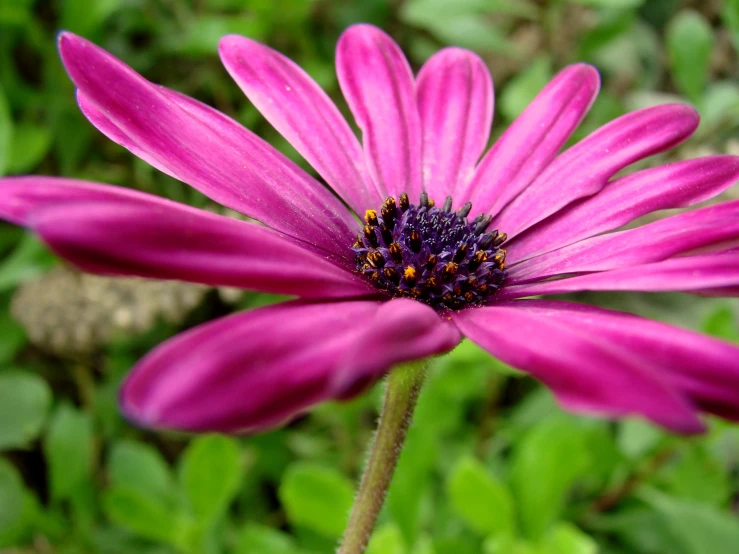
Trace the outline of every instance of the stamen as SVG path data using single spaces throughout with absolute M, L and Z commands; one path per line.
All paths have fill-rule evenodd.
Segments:
M 369 225 L 364 226 L 364 234 L 365 238 L 369 241 L 372 246 L 376 248 L 379 244 L 377 237 L 374 231 L 374 227 Z
M 468 248 L 466 244 L 462 244 L 454 255 L 453 260 L 456 263 L 460 263 L 466 256 L 468 249 Z
M 467 202 L 458 210 L 457 215 L 462 218 L 466 218 L 470 212 L 472 207 L 472 206 L 471 202 Z
M 399 202 L 400 208 L 403 213 L 407 211 L 408 210 L 410 205 L 408 196 L 406 193 L 402 193 L 399 198 Z
M 416 283 L 417 279 L 417 273 L 415 267 L 411 266 L 406 266 L 403 276 L 407 284 L 412 287 Z
M 490 224 L 492 220 L 492 216 L 483 216 L 474 228 L 473 233 L 476 235 L 482 234 L 487 228 Z
M 479 268 L 482 263 L 487 260 L 487 254 L 485 250 L 478 250 L 474 255 L 470 261 L 469 266 L 470 270 L 474 271 Z
M 383 271 L 384 276 L 389 280 L 395 284 L 399 284 L 400 277 L 396 269 L 392 267 L 386 267 Z
M 409 297 L 425 303 L 438 310 L 457 310 L 469 305 L 482 304 L 500 288 L 505 278 L 505 250 L 499 248 L 507 239 L 506 235 L 497 231 L 486 232 L 493 218 L 482 213 L 470 222 L 467 218 L 473 207 L 469 201 L 454 213 L 452 197 L 447 197 L 439 209 L 426 192 L 421 192 L 419 205 L 410 204 L 408 194 L 402 193 L 397 200 L 389 196 L 378 210 L 367 210 L 364 217 L 365 224 L 353 246 L 356 256 L 357 270 L 364 275 L 378 288 L 392 295 Z
M 458 269 L 458 264 L 452 262 L 448 262 L 443 268 L 441 272 L 441 276 L 443 281 L 448 282 L 452 280 L 457 273 Z
M 384 242 L 387 246 L 393 242 L 393 237 L 390 229 L 384 224 L 383 223 L 380 227 L 380 232 Z
M 409 239 L 409 245 L 412 251 L 416 253 L 420 252 L 422 245 L 421 237 L 417 230 L 411 232 Z
M 425 266 L 426 270 L 430 271 L 434 268 L 438 261 L 438 256 L 434 254 L 431 254 L 427 260 Z
M 382 268 L 386 263 L 384 258 L 382 254 L 377 250 L 372 250 L 368 255 L 368 260 L 372 267 L 378 268 Z
M 390 254 L 393 261 L 398 262 L 402 262 L 402 249 L 401 245 L 397 242 L 392 242 L 388 248 Z

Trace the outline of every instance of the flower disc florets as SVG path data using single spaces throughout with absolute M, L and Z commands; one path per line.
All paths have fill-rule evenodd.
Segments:
M 448 197 L 440 209 L 425 192 L 421 194 L 419 205 L 410 204 L 407 194 L 401 194 L 397 201 L 392 197 L 387 198 L 379 212 L 367 209 L 363 231 L 359 233 L 353 248 L 356 253 L 357 270 L 367 276 L 377 288 L 387 291 L 395 296 L 406 296 L 425 303 L 439 310 L 457 310 L 466 306 L 481 304 L 499 289 L 505 277 L 505 250 L 500 248 L 507 236 L 497 231 L 486 232 L 492 218 L 483 214 L 468 222 L 467 217 L 471 210 L 471 204 L 467 203 L 456 212 L 452 211 L 452 198 Z

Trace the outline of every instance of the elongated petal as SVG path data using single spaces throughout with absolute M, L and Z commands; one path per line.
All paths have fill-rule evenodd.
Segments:
M 339 242 L 344 245 L 351 240 L 353 223 L 352 215 L 331 193 L 269 145 L 227 117 L 208 107 L 148 82 L 126 65 L 95 45 L 69 33 L 63 33 L 59 40 L 59 48 L 67 70 L 79 89 L 80 103 L 93 124 L 99 124 L 101 131 L 150 163 L 196 188 L 213 199 L 289 235 L 297 237 L 325 250 L 337 252 Z
M 33 229 L 58 254 L 83 269 L 93 273 L 182 280 L 218 286 L 222 285 L 316 298 L 370 295 L 377 292 L 355 275 L 265 227 L 213 214 L 152 196 L 120 188 L 78 181 L 50 178 L 22 177 L 0 180 L 0 216 Z
M 460 190 L 459 199 L 461 203 L 472 201 L 474 214 L 479 213 L 495 214 L 530 184 L 551 162 L 587 113 L 599 90 L 600 80 L 596 68 L 583 64 L 576 64 L 563 69 L 537 96 L 500 138 L 480 162 L 469 185 Z
M 714 156 L 684 161 L 636 172 L 611 182 L 598 194 L 574 203 L 507 243 L 508 259 L 513 263 L 620 227 L 639 217 L 659 210 L 690 206 L 711 198 L 724 191 L 739 179 L 739 156 Z
M 72 179 L 40 176 L 20 176 L 0 179 L 0 218 L 16 225 L 29 227 L 34 215 L 49 208 L 68 206 L 76 203 L 93 202 L 108 202 L 118 205 L 126 205 L 147 202 L 154 206 L 160 206 L 164 209 L 177 204 L 165 199 L 126 188 Z
M 698 124 L 698 114 L 692 107 L 685 105 L 663 105 L 634 112 L 621 117 L 601 128 L 560 155 L 541 173 L 537 179 L 497 215 L 495 225 L 511 237 L 515 236 L 576 200 L 599 192 L 612 176 L 632 163 L 675 146 L 692 134 Z
M 649 292 L 672 291 L 700 292 L 702 290 L 739 286 L 739 252 L 729 252 L 691 256 L 669 259 L 663 261 L 564 279 L 523 285 L 506 287 L 498 295 L 500 299 L 564 293 L 588 290 L 593 291 L 638 291 Z
M 683 254 L 711 249 L 720 251 L 739 243 L 739 201 L 731 201 L 676 215 L 633 229 L 594 237 L 523 262 L 510 269 L 507 283 L 513 284 L 565 274 L 591 272 L 633 267 L 642 264 L 660 261 Z
M 335 191 L 359 214 L 363 214 L 365 210 L 379 206 L 384 199 L 377 192 L 367 173 L 362 148 L 350 127 L 333 102 L 308 74 L 292 61 L 278 52 L 253 40 L 235 35 L 229 35 L 220 40 L 219 50 L 221 58 L 226 68 L 250 100 L 265 117 L 298 151 L 318 172 Z
M 423 132 L 423 177 L 425 190 L 439 203 L 448 195 L 456 196 L 456 191 L 470 180 L 477 162 L 488 142 L 493 116 L 493 83 L 485 63 L 474 53 L 458 48 L 445 48 L 430 58 L 420 70 L 417 81 L 417 97 Z
M 551 301 L 527 301 L 520 304 L 532 315 L 545 318 L 564 327 L 573 327 L 587 336 L 596 337 L 627 352 L 630 359 L 642 367 L 647 368 L 688 397 L 702 409 L 720 416 L 734 420 L 739 419 L 739 347 L 710 337 L 632 315 L 579 304 Z
M 692 404 L 672 386 L 670 381 L 650 368 L 635 362 L 627 349 L 622 349 L 618 343 L 603 340 L 598 333 L 578 328 L 554 309 L 534 309 L 540 304 L 526 301 L 517 301 L 497 306 L 466 310 L 454 314 L 454 321 L 465 336 L 508 364 L 528 372 L 551 388 L 563 406 L 571 410 L 610 416 L 639 414 L 675 431 L 686 433 L 701 432 L 703 427 L 695 415 Z
M 332 399 L 343 399 L 358 392 L 379 378 L 395 364 L 444 352 L 454 347 L 461 337 L 455 327 L 442 319 L 430 308 L 412 300 L 398 299 L 383 304 L 369 301 L 318 304 L 288 303 L 241 313 L 203 325 L 166 342 L 141 361 L 126 381 L 122 393 L 123 411 L 143 425 L 196 431 L 242 432 L 259 430 L 280 424 L 319 402 Z
M 417 198 L 422 186 L 421 169 L 422 137 L 413 77 L 409 64 L 397 44 L 381 30 L 371 25 L 361 24 L 352 26 L 343 33 L 338 42 L 336 56 L 337 72 L 340 86 L 358 125 L 363 133 L 364 147 L 369 171 L 381 194 L 396 196 L 405 191 L 413 198 Z

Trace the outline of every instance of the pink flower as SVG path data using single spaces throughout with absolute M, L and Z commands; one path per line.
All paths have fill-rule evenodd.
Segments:
M 72 34 L 61 34 L 60 51 L 85 116 L 102 132 L 160 170 L 187 183 L 218 202 L 259 221 L 264 225 L 229 219 L 135 191 L 76 180 L 45 177 L 6 178 L 0 185 L 0 217 L 33 230 L 57 253 L 88 272 L 184 280 L 295 295 L 301 299 L 230 316 L 183 333 L 157 348 L 134 368 L 122 391 L 123 411 L 144 425 L 194 430 L 245 431 L 272 427 L 324 400 L 350 398 L 383 376 L 395 364 L 447 352 L 465 336 L 497 357 L 543 381 L 568 409 L 612 416 L 636 413 L 679 432 L 701 432 L 698 410 L 739 420 L 739 348 L 724 342 L 623 313 L 561 301 L 522 299 L 531 296 L 586 290 L 681 291 L 705 295 L 736 295 L 739 290 L 739 201 L 709 206 L 625 231 L 615 230 L 652 211 L 693 205 L 719 194 L 739 178 L 738 157 L 715 156 L 614 176 L 634 162 L 677 145 L 695 130 L 699 116 L 687 105 L 665 105 L 624 115 L 560 154 L 597 94 L 600 79 L 594 68 L 578 64 L 562 70 L 486 154 L 493 112 L 493 87 L 485 64 L 472 52 L 450 47 L 432 56 L 415 78 L 399 47 L 374 26 L 357 25 L 346 31 L 339 41 L 336 61 L 340 85 L 362 134 L 361 144 L 329 97 L 293 62 L 263 45 L 239 36 L 226 36 L 219 47 L 223 63 L 252 102 L 315 169 L 337 195 L 236 122 L 197 101 L 151 83 L 105 51 Z

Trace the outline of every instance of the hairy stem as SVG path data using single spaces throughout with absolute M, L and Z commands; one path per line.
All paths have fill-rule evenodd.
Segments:
M 369 454 L 369 458 L 362 477 L 347 528 L 337 554 L 360 554 L 364 552 L 381 509 L 403 446 L 416 404 L 425 376 L 425 366 L 421 363 L 417 362 L 397 367 L 388 376 L 385 398 L 376 433 Z

